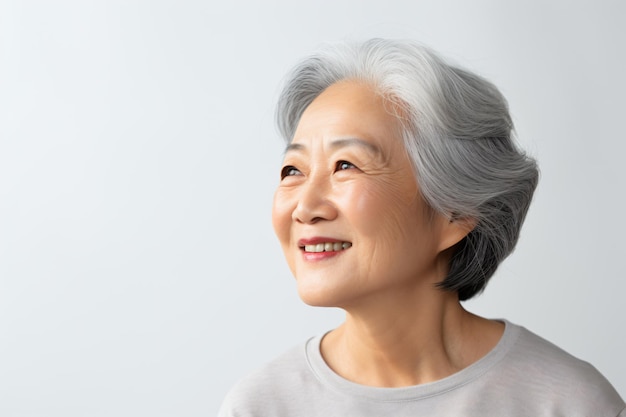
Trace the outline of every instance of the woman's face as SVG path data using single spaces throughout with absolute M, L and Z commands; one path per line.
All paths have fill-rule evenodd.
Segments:
M 388 112 L 383 99 L 362 83 L 344 81 L 330 86 L 308 106 L 301 118 L 293 139 L 285 154 L 280 183 L 275 195 L 273 207 L 273 224 L 288 263 L 296 279 L 300 296 L 309 305 L 345 307 L 374 297 L 415 290 L 440 281 L 445 276 L 447 261 L 442 262 L 440 253 L 460 239 L 450 235 L 447 221 L 430 210 L 422 200 L 411 164 L 405 152 L 396 118 Z

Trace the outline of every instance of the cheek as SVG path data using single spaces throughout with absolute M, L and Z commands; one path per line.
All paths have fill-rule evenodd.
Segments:
M 289 237 L 289 229 L 291 218 L 291 212 L 289 209 L 288 199 L 284 192 L 283 193 L 280 189 L 275 192 L 273 201 L 272 212 L 272 224 L 276 235 L 280 241 L 281 244 L 286 244 Z
M 354 221 L 354 225 L 359 232 L 369 237 L 373 237 L 380 243 L 387 244 L 410 235 L 420 214 L 415 203 L 419 199 L 416 188 L 408 186 L 397 181 L 381 179 L 370 180 L 366 183 L 360 184 L 352 188 L 350 193 L 345 194 L 346 198 L 344 203 L 350 212 L 350 218 Z
M 284 220 L 285 214 L 284 203 L 281 198 L 277 190 L 274 194 L 274 199 L 272 202 L 272 225 L 274 228 L 274 232 L 280 239 L 281 231 L 284 226 Z
M 291 231 L 293 206 L 289 197 L 290 194 L 279 188 L 274 195 L 272 210 L 272 224 L 276 235 L 282 248 L 285 259 L 293 275 L 296 276 L 297 274 L 295 267 L 295 259 L 293 250 L 290 250 L 291 242 Z

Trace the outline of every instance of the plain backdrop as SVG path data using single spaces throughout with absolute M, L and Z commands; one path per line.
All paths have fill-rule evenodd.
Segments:
M 501 267 L 484 294 L 465 305 L 471 310 L 489 317 L 503 317 L 524 326 L 595 365 L 624 396 L 626 392 L 625 246 L 624 193 L 626 62 L 625 5 L 620 1 L 343 1 L 339 0 L 295 1 L 43 1 L 0 1 L 0 416 L 214 416 L 224 395 L 236 380 L 288 348 L 341 323 L 342 311 L 306 307 L 299 299 L 270 224 L 272 194 L 278 179 L 283 145 L 273 125 L 273 108 L 283 76 L 298 60 L 328 41 L 389 37 L 416 38 L 454 61 L 491 79 L 508 98 L 521 145 L 539 160 L 542 178 L 516 251 Z

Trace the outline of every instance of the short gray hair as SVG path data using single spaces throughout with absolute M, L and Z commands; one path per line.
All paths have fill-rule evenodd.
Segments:
M 361 43 L 346 43 L 331 45 L 302 61 L 289 75 L 278 101 L 276 114 L 278 127 L 285 140 L 290 143 L 304 110 L 323 91 L 331 85 L 343 80 L 357 80 L 370 84 L 378 94 L 397 105 L 396 115 L 401 123 L 405 148 L 412 161 L 422 196 L 430 207 L 453 221 L 459 219 L 471 219 L 476 225 L 467 236 L 455 246 L 447 276 L 439 285 L 443 289 L 457 292 L 460 300 L 467 300 L 482 291 L 502 260 L 514 249 L 539 177 L 536 161 L 519 149 L 512 134 L 513 125 L 505 98 L 492 83 L 468 71 L 447 63 L 430 49 L 411 41 L 374 39 Z

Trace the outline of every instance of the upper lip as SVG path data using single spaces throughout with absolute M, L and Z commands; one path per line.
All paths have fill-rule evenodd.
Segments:
M 298 245 L 299 247 L 303 247 L 309 245 L 314 245 L 322 243 L 338 243 L 347 242 L 346 240 L 336 239 L 338 238 L 322 237 L 313 237 L 311 238 L 303 238 L 298 240 Z

